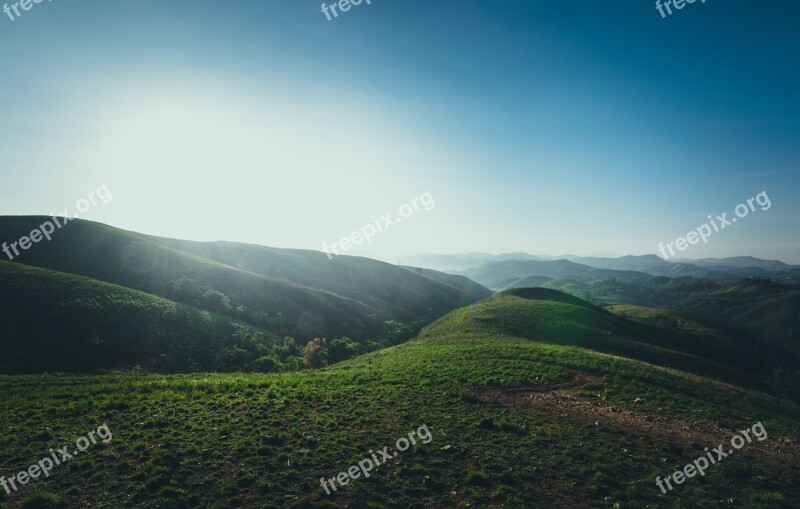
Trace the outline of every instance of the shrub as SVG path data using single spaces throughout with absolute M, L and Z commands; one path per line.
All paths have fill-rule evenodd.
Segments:
M 56 495 L 48 493 L 40 493 L 26 498 L 22 501 L 21 508 L 24 509 L 61 509 L 66 507 Z
M 270 372 L 279 371 L 282 365 L 278 359 L 273 355 L 268 356 L 262 356 L 248 364 L 247 369 L 249 371 L 266 373 Z
M 310 368 L 318 368 L 324 366 L 324 360 L 321 354 L 323 350 L 328 344 L 327 338 L 316 338 L 313 340 L 309 341 L 305 348 L 303 358 L 305 367 Z

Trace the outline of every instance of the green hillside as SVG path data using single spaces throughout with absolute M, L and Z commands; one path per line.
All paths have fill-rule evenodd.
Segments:
M 451 275 L 432 270 L 412 271 L 415 275 L 411 277 L 395 266 L 367 258 L 348 256 L 338 256 L 331 259 L 317 251 L 272 248 L 268 247 L 227 242 L 204 243 L 151 237 L 154 242 L 243 270 L 275 279 L 322 290 L 399 313 L 407 313 L 407 318 L 427 313 L 428 308 L 439 309 L 442 302 L 451 302 L 455 295 L 465 299 L 465 303 L 471 303 L 486 297 L 493 292 L 463 276 Z M 442 284 L 431 284 L 430 279 Z
M 13 261 L 52 270 L 83 276 L 145 292 L 242 321 L 280 337 L 289 335 L 305 342 L 316 337 L 349 337 L 360 340 L 374 339 L 383 334 L 387 320 L 408 324 L 412 328 L 430 321 L 459 306 L 465 305 L 492 294 L 488 289 L 445 275 L 434 277 L 412 273 L 402 268 L 368 259 L 342 256 L 330 260 L 320 252 L 276 249 L 242 244 L 182 242 L 143 235 L 77 219 L 56 232 L 51 241 L 37 244 Z M 0 217 L 0 238 L 13 239 L 24 235 L 49 218 L 25 216 L 21 217 Z
M 73 372 L 81 373 L 140 368 L 152 372 L 243 371 L 285 371 L 329 364 L 408 339 L 414 333 L 408 324 L 388 321 L 380 334 L 362 341 L 344 337 L 327 339 L 316 348 L 311 348 L 308 342 L 289 336 L 279 337 L 225 315 L 179 303 L 139 291 L 74 275 L 4 261 L 0 261 L 0 352 L 0 373 Z
M 563 294 L 531 290 L 501 295 L 451 313 L 427 327 L 416 340 L 316 371 L 265 375 L 95 376 L 0 376 L 4 410 L 0 415 L 0 472 L 15 472 L 40 458 L 50 448 L 67 444 L 105 422 L 115 436 L 108 445 L 99 444 L 43 478 L 0 500 L 3 509 L 18 509 L 28 497 L 49 497 L 66 507 L 259 508 L 363 507 L 620 508 L 746 507 L 756 509 L 797 507 L 800 494 L 799 415 L 788 405 L 776 416 L 773 398 L 708 379 L 586 349 L 600 343 L 590 331 L 595 327 L 623 340 L 640 326 Z M 703 454 L 703 448 L 728 443 L 733 435 L 761 421 L 769 439 L 751 443 L 664 495 L 654 483 Z M 355 478 L 328 495 L 319 480 L 336 476 L 387 445 L 389 457 L 367 477 Z M 395 455 L 396 440 L 425 425 L 432 438 Z
M 583 347 L 714 377 L 760 386 L 776 367 L 791 359 L 791 355 L 783 350 L 760 344 L 736 334 L 718 332 L 717 336 L 708 337 L 702 331 L 678 330 L 670 323 L 648 324 L 631 320 L 590 304 L 583 300 L 558 291 L 544 288 L 529 288 L 508 290 L 476 304 L 448 315 L 449 321 L 438 321 L 427 330 L 435 334 L 454 325 L 471 330 L 507 334 L 550 343 Z
M 707 312 L 719 320 L 730 321 L 755 336 L 800 355 L 800 287 L 780 284 L 769 280 L 751 279 L 711 292 L 706 296 L 700 296 L 691 302 L 691 306 L 706 306 Z
M 129 369 L 138 366 L 151 371 L 174 372 L 228 370 L 245 367 L 246 362 L 267 353 L 265 348 L 259 349 L 257 342 L 264 340 L 251 327 L 217 314 L 199 310 L 141 292 L 77 276 L 0 261 L 0 307 L 2 311 L 0 341 L 0 373 L 52 371 L 65 372 L 87 372 L 112 369 Z
M 746 278 L 734 283 L 719 284 L 707 279 L 688 277 L 671 278 L 663 277 L 626 281 L 614 278 L 597 279 L 574 276 L 547 281 L 540 286 L 568 292 L 602 306 L 629 305 L 671 309 L 686 316 L 690 315 L 703 320 L 716 329 L 731 330 L 734 335 L 751 337 L 755 343 L 793 353 L 790 357 L 795 358 L 800 354 L 800 286 L 763 278 Z

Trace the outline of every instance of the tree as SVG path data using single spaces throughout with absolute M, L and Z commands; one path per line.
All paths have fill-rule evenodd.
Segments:
M 207 289 L 203 295 L 203 300 L 206 306 L 213 311 L 223 313 L 230 310 L 232 308 L 230 300 L 227 296 L 220 292 L 212 289 Z
M 309 341 L 305 348 L 303 358 L 305 367 L 310 368 L 318 368 L 324 366 L 324 360 L 321 355 L 322 351 L 328 344 L 327 338 L 316 338 L 313 340 Z
M 346 338 L 333 339 L 325 349 L 320 354 L 320 356 L 326 364 L 331 364 L 354 357 L 358 354 L 360 349 L 358 344 L 349 338 L 345 337 Z
M 414 327 L 410 324 L 406 324 L 392 320 L 384 321 L 384 331 L 383 329 L 382 339 L 390 345 L 394 345 L 411 338 L 415 332 Z
M 281 366 L 280 362 L 273 354 L 268 356 L 262 356 L 248 364 L 248 370 L 253 371 L 265 373 L 270 372 L 278 371 Z

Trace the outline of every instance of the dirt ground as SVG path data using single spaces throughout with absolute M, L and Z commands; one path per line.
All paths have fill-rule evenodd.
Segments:
M 572 371 L 568 381 L 534 387 L 502 388 L 480 388 L 475 390 L 476 396 L 486 402 L 498 404 L 517 414 L 551 415 L 583 426 L 600 426 L 635 436 L 645 436 L 672 445 L 680 446 L 687 464 L 703 454 L 706 447 L 712 448 L 722 444 L 725 453 L 732 449 L 731 438 L 743 430 L 723 426 L 718 423 L 682 420 L 637 409 L 634 402 L 627 408 L 606 404 L 601 399 L 578 396 L 580 388 L 588 384 L 598 384 L 602 382 L 600 378 L 590 374 Z M 733 453 L 738 456 L 772 465 L 789 465 L 800 466 L 800 446 L 794 438 L 776 436 L 767 429 L 768 439 L 759 442 L 751 431 L 752 440 Z M 784 495 L 794 497 L 800 504 L 800 485 Z M 674 465 L 664 458 L 666 476 Z M 747 397 L 767 397 L 748 391 Z

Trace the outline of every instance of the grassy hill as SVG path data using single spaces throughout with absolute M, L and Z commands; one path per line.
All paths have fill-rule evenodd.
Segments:
M 256 347 L 257 332 L 251 327 L 226 317 L 180 304 L 142 292 L 77 276 L 0 261 L 0 307 L 3 311 L 0 336 L 0 373 L 52 371 L 65 372 L 87 372 L 139 366 L 152 371 L 172 372 L 228 370 L 236 367 L 243 368 L 247 359 L 252 360 L 267 352 Z
M 56 232 L 51 241 L 37 244 L 13 261 L 55 271 L 83 276 L 145 292 L 247 323 L 280 337 L 287 335 L 306 341 L 315 337 L 351 337 L 361 340 L 378 338 L 384 331 L 386 322 L 427 323 L 459 306 L 468 304 L 491 294 L 488 289 L 454 276 L 417 274 L 399 267 L 368 259 L 343 256 L 329 260 L 323 253 L 228 243 L 199 243 L 157 238 L 77 219 Z M 0 217 L 0 239 L 16 239 L 26 234 L 48 218 L 24 216 L 20 217 Z
M 707 322 L 716 329 L 732 330 L 736 335 L 749 337 L 761 344 L 774 346 L 798 355 L 800 351 L 800 285 L 764 278 L 746 278 L 733 283 L 720 284 L 709 279 L 657 277 L 627 281 L 614 278 L 596 279 L 589 277 L 572 276 L 543 282 L 541 286 L 572 293 L 601 306 L 630 305 L 652 308 L 667 308 L 683 315 L 692 315 Z
M 232 267 L 271 278 L 325 291 L 397 313 L 403 313 L 404 320 L 427 314 L 430 307 L 440 316 L 443 302 L 453 303 L 454 296 L 471 303 L 486 297 L 493 292 L 462 276 L 456 276 L 432 270 L 412 271 L 413 277 L 395 266 L 367 258 L 348 256 L 338 256 L 329 261 L 327 256 L 315 251 L 273 248 L 225 242 L 206 243 L 158 238 L 151 238 L 154 242 Z M 432 280 L 442 284 L 430 284 Z
M 689 301 L 687 305 L 692 307 L 701 306 L 705 314 L 717 320 L 731 322 L 765 341 L 782 347 L 800 355 L 800 285 L 785 285 L 762 279 L 750 279 L 709 292 L 707 295 L 699 295 Z
M 25 498 L 57 500 L 65 507 L 257 508 L 366 507 L 613 508 L 746 507 L 756 509 L 800 507 L 800 426 L 792 406 L 775 415 L 773 398 L 706 378 L 594 351 L 594 328 L 625 340 L 641 326 L 565 295 L 536 289 L 504 294 L 451 313 L 425 328 L 416 340 L 316 371 L 264 375 L 96 376 L 0 376 L 4 407 L 0 417 L 0 472 L 16 472 L 46 455 L 48 449 L 67 445 L 104 422 L 114 434 L 111 443 L 98 445 L 11 495 L 0 495 L 2 508 L 39 507 Z M 703 448 L 729 443 L 732 436 L 760 421 L 769 435 L 765 442 L 754 440 L 707 470 L 705 477 L 693 477 L 664 495 L 654 483 L 657 476 L 665 477 L 704 454 Z M 366 478 L 362 476 L 328 495 L 320 484 L 387 446 L 388 458 Z M 399 453 L 396 440 L 425 425 L 432 437 Z
M 470 330 L 507 334 L 550 343 L 583 347 L 709 376 L 760 386 L 775 368 L 788 361 L 794 366 L 799 365 L 788 351 L 755 342 L 747 336 L 717 329 L 681 328 L 669 321 L 656 321 L 630 320 L 621 313 L 613 313 L 590 304 L 583 300 L 558 291 L 544 288 L 509 289 L 468 308 L 451 313 L 450 318 L 457 321 L 457 327 Z M 438 327 L 452 327 L 451 322 L 439 321 L 427 330 L 435 334 L 439 332 Z

